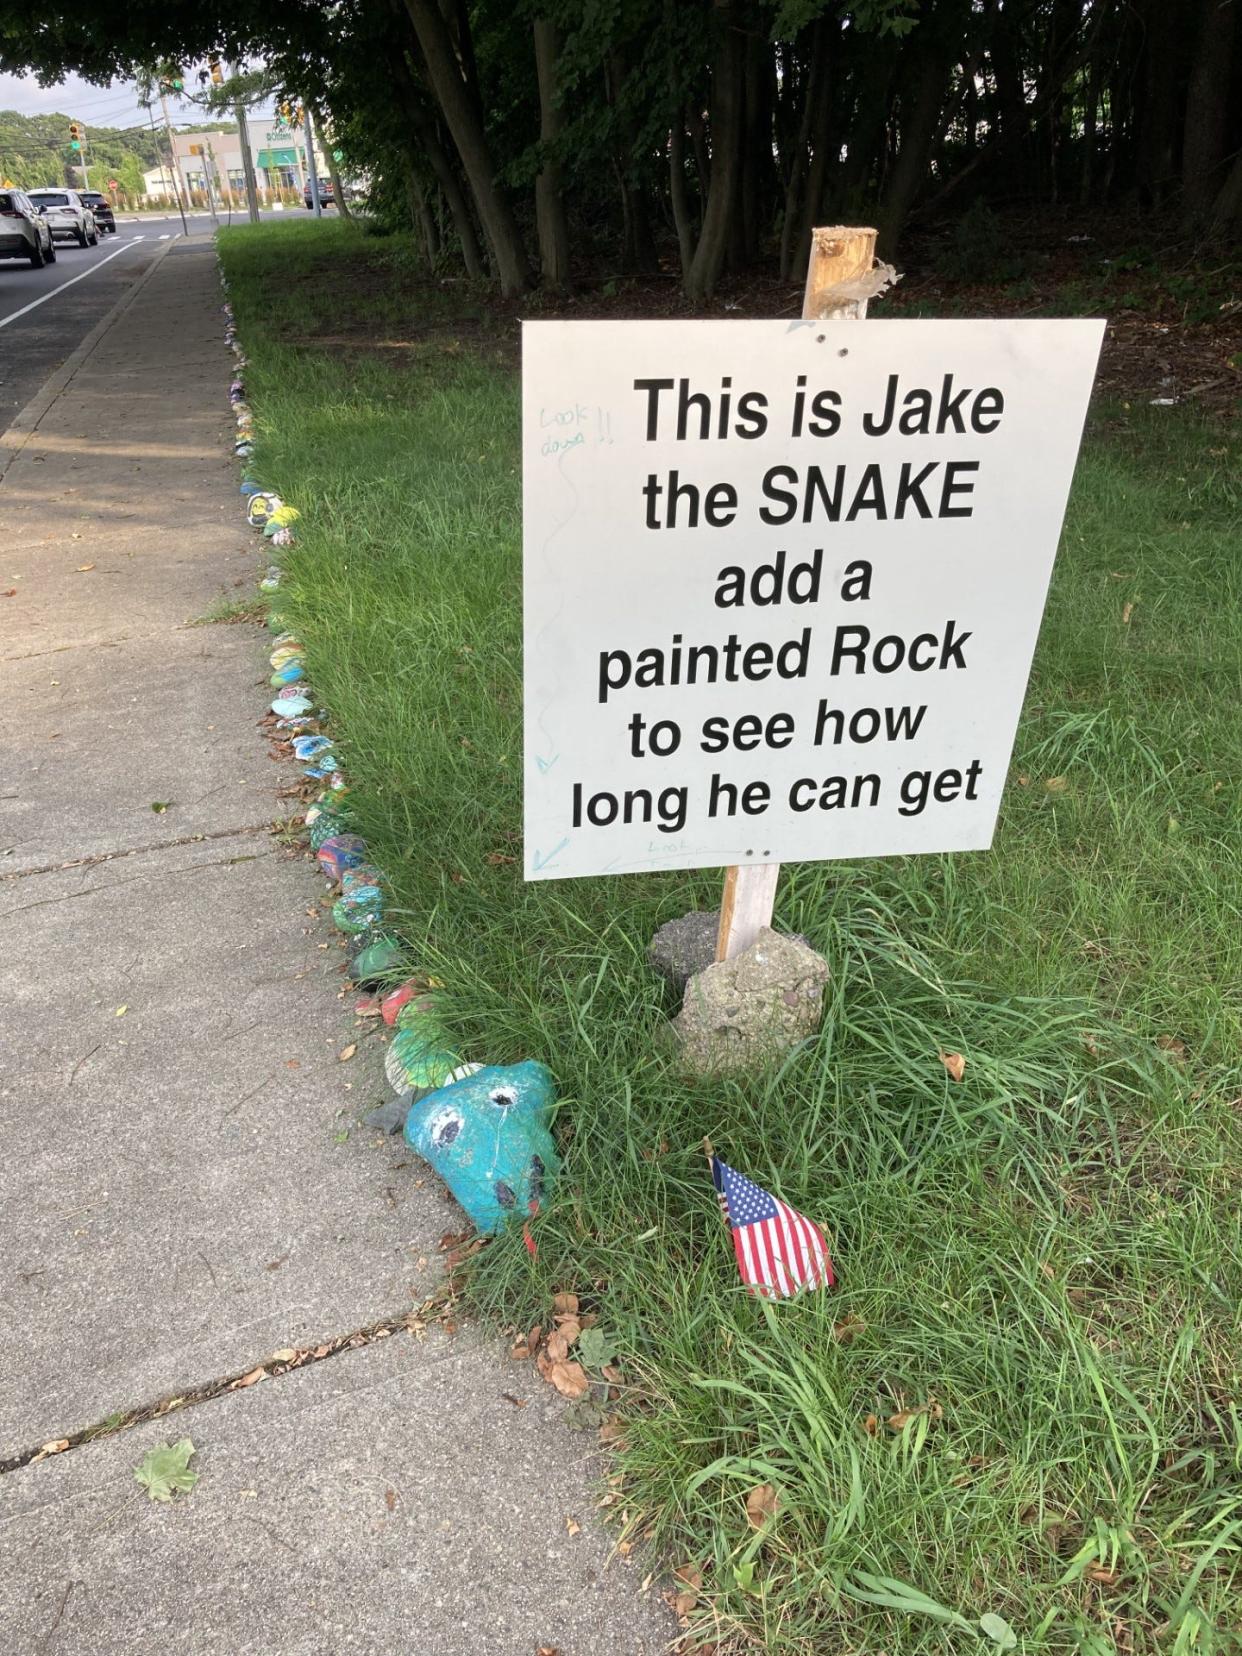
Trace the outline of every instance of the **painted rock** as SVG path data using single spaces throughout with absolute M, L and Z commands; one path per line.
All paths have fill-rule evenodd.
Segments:
M 332 812 L 325 812 L 321 810 L 311 822 L 309 811 L 307 815 L 311 845 L 316 852 L 330 839 L 346 832 L 348 828 L 348 822 L 342 813 Z
M 404 950 L 396 939 L 386 935 L 381 935 L 369 939 L 350 963 L 349 974 L 353 982 L 360 986 L 376 985 L 390 974 L 400 969 L 404 958 Z
M 311 780 L 325 780 L 336 774 L 332 767 L 335 763 L 334 757 L 329 754 L 324 756 L 318 761 L 303 768 L 302 775 Z
M 292 531 L 286 527 L 281 527 L 276 529 L 270 538 L 273 545 L 280 547 L 290 547 L 296 544 Z
M 279 496 L 268 492 L 259 492 L 250 496 L 247 508 L 247 520 L 253 527 L 260 528 L 266 523 L 271 514 L 283 504 Z
M 380 887 L 382 876 L 379 870 L 372 865 L 363 862 L 344 871 L 341 877 L 342 893 L 349 894 L 364 886 Z
M 303 647 L 297 644 L 289 644 L 274 649 L 270 652 L 269 659 L 272 669 L 277 670 L 290 661 L 305 659 L 305 652 Z
M 278 527 L 290 525 L 299 519 L 301 515 L 300 510 L 291 505 L 281 503 L 270 515 L 270 520 L 275 522 Z
M 240 440 L 234 444 L 233 453 L 240 458 L 249 458 L 253 453 L 253 444 L 247 440 Z
M 278 566 L 270 566 L 259 584 L 262 591 L 276 591 L 280 584 L 282 572 Z
M 338 882 L 346 871 L 362 865 L 366 854 L 365 841 L 357 834 L 339 832 L 321 840 L 316 849 L 316 856 L 321 870 L 331 882 Z
M 383 910 L 383 894 L 377 886 L 366 885 L 338 898 L 332 909 L 333 921 L 339 930 L 349 933 L 357 933 L 379 924 Z
M 512 1066 L 486 1068 L 444 1087 L 412 1105 L 404 1127 L 405 1141 L 437 1171 L 481 1234 L 495 1234 L 514 1214 L 524 1217 L 543 1199 L 550 1181 L 559 1170 L 559 1159 L 548 1127 L 555 1096 L 551 1072 L 543 1065 L 529 1060 Z
M 274 636 L 272 640 L 273 649 L 290 644 L 299 644 L 296 635 L 288 631 L 281 631 Z
M 420 993 L 413 980 L 409 980 L 386 994 L 381 1002 L 381 1014 L 385 1023 L 390 1026 L 394 1025 L 400 1010 Z
M 285 694 L 276 697 L 271 704 L 271 710 L 280 718 L 288 718 L 310 713 L 313 705 L 310 698 L 302 693 Z
M 414 1034 L 399 1031 L 390 1044 L 385 1055 L 385 1075 L 394 1092 L 401 1093 L 413 1090 L 434 1090 L 473 1074 L 480 1066 L 473 1064 L 463 1064 L 458 1054 L 448 1049 L 431 1050 Z
M 264 492 L 261 485 L 250 479 L 244 479 L 239 488 L 239 492 L 245 497 L 251 497 L 257 494 Z
M 305 670 L 301 661 L 296 659 L 289 661 L 276 670 L 271 677 L 270 683 L 276 687 L 297 682 L 305 677 Z
M 295 756 L 299 761 L 308 761 L 331 750 L 332 742 L 331 737 L 317 734 L 297 737 L 292 743 Z

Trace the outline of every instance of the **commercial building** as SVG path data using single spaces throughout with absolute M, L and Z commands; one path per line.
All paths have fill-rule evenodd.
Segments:
M 173 146 L 179 180 L 191 199 L 206 198 L 209 178 L 217 197 L 244 200 L 245 180 L 240 134 L 234 129 L 230 131 L 173 131 Z M 247 124 L 257 187 L 265 197 L 302 191 L 306 178 L 306 127 L 294 127 L 281 117 L 251 117 Z M 147 185 L 148 194 L 170 194 L 167 169 L 155 169 L 145 177 L 156 182 Z M 327 178 L 326 161 L 316 132 L 315 163 L 320 177 Z

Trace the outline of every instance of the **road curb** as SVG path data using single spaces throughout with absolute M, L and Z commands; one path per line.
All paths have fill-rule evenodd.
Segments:
M 6 430 L 0 433 L 0 482 L 4 479 L 14 460 L 37 430 L 42 420 L 112 326 L 134 301 L 176 243 L 178 237 L 159 248 L 149 266 L 82 340 L 55 372 L 48 377 L 38 391 L 16 415 Z

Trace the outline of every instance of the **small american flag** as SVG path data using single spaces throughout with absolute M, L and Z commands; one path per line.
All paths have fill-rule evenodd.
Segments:
M 825 1236 L 813 1222 L 737 1172 L 712 1154 L 710 1160 L 713 1180 L 723 1214 L 732 1232 L 735 1252 L 741 1276 L 752 1292 L 767 1298 L 785 1298 L 803 1289 L 831 1287 L 835 1281 Z

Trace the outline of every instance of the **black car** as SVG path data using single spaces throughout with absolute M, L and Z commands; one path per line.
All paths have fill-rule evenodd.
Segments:
M 117 229 L 113 207 L 107 198 L 99 191 L 79 191 L 82 201 L 91 209 L 99 231 L 116 235 Z
M 335 205 L 335 198 L 334 187 L 330 179 L 319 178 L 317 182 L 319 203 L 321 208 Z M 307 179 L 303 188 L 304 203 L 307 210 L 313 210 L 313 201 L 311 180 Z

